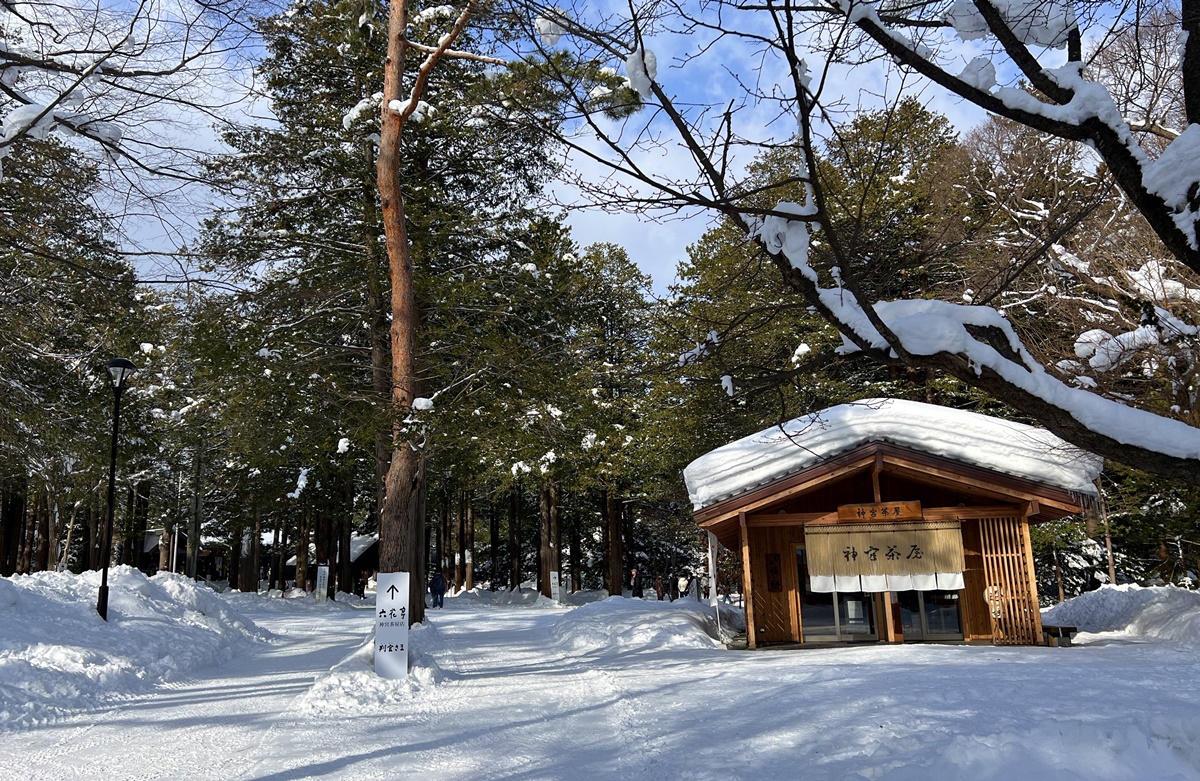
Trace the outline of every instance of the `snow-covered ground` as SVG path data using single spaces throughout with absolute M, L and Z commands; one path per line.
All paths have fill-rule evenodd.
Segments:
M 453 597 L 413 632 L 414 674 L 399 682 L 375 678 L 370 663 L 371 603 L 348 598 L 321 606 L 302 596 L 217 595 L 175 576 L 145 577 L 121 567 L 114 572 L 109 625 L 94 615 L 95 577 L 51 574 L 0 580 L 0 779 L 443 779 L 922 779 L 1200 779 L 1200 595 L 1175 589 L 1107 588 L 1053 609 L 1045 620 L 1080 625 L 1079 646 L 1065 649 L 946 646 L 866 647 L 753 652 L 723 650 L 712 614 L 695 602 L 658 603 L 616 598 L 559 608 L 534 596 L 478 593 Z

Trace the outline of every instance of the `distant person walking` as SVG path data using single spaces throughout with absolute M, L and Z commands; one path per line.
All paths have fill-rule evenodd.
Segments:
M 631 571 L 630 587 L 631 585 L 631 595 L 635 598 L 643 598 L 643 589 L 642 580 L 636 568 Z
M 661 575 L 657 575 L 654 582 L 654 587 L 658 601 L 662 601 L 665 593 L 664 583 Z
M 441 570 L 436 570 L 433 575 L 430 582 L 430 592 L 433 596 L 432 603 L 433 608 L 444 608 L 444 597 L 446 590 L 446 580 Z

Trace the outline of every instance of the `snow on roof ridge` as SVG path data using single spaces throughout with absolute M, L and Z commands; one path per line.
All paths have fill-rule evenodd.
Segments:
M 1043 429 L 972 412 L 907 400 L 871 398 L 831 407 L 764 430 L 718 448 L 696 459 L 683 471 L 694 510 L 723 501 L 870 442 L 887 442 L 1084 495 L 1095 496 L 1094 482 L 1104 464 L 1101 458 L 1074 446 Z

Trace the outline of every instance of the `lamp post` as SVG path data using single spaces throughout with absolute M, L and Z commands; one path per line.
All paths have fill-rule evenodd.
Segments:
M 121 400 L 121 395 L 126 379 L 136 371 L 134 364 L 126 358 L 114 358 L 107 363 L 107 369 L 111 377 L 114 394 L 114 406 L 108 490 L 107 516 L 102 553 L 102 581 L 98 593 L 97 610 L 102 619 L 107 620 L 108 604 L 108 571 L 111 554 L 111 543 L 114 518 L 115 484 L 115 474 Z

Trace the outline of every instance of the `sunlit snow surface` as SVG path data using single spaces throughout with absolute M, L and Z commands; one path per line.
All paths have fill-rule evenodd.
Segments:
M 105 627 L 94 614 L 94 578 L 53 574 L 0 580 L 0 707 L 6 715 L 0 738 L 0 778 L 377 779 L 884 779 L 888 781 L 926 779 L 1200 779 L 1200 595 L 1169 588 L 1109 587 L 1049 611 L 1045 620 L 1079 625 L 1079 646 L 1072 648 L 1001 648 L 952 645 L 749 651 L 727 651 L 716 641 L 717 623 L 707 605 L 689 601 L 666 603 L 583 595 L 560 607 L 527 591 L 517 595 L 479 591 L 451 598 L 412 634 L 415 673 L 404 681 L 382 681 L 370 672 L 371 602 L 348 597 L 320 606 L 304 596 L 215 595 L 168 577 L 151 581 L 124 569 L 114 581 L 114 620 Z M 188 645 L 188 662 L 162 662 L 164 648 Z M 92 666 L 117 660 L 121 675 L 93 675 Z M 56 675 L 61 682 L 51 695 L 37 689 Z

